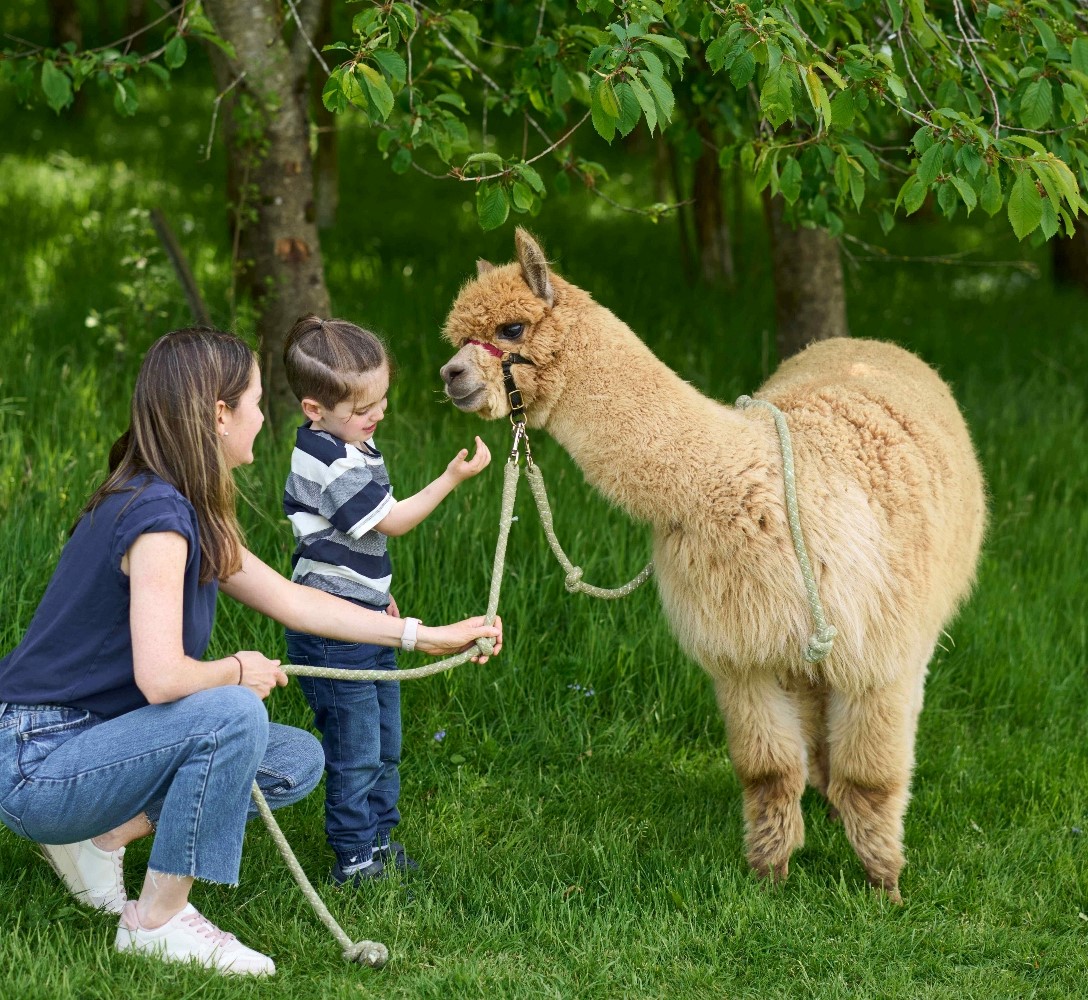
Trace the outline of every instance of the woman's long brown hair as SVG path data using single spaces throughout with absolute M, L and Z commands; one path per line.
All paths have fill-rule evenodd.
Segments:
M 108 495 L 140 489 L 132 479 L 150 472 L 172 485 L 190 501 L 197 515 L 201 549 L 200 582 L 227 578 L 240 569 L 244 541 L 236 511 L 237 489 L 216 429 L 216 402 L 221 401 L 233 409 L 248 386 L 257 361 L 251 348 L 237 336 L 206 328 L 188 328 L 167 333 L 151 346 L 142 364 L 133 393 L 130 428 L 111 447 L 108 476 L 84 506 L 79 518 L 95 509 Z

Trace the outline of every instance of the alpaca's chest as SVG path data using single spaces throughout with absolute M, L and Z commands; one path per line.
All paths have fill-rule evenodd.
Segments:
M 805 615 L 803 584 L 798 573 L 796 589 L 782 580 L 793 582 L 795 570 L 784 556 L 780 542 L 770 532 L 758 539 L 742 533 L 716 530 L 714 525 L 703 524 L 695 529 L 675 528 L 654 533 L 655 574 L 663 609 L 680 644 L 687 654 L 713 673 L 720 664 L 779 663 L 804 635 Z

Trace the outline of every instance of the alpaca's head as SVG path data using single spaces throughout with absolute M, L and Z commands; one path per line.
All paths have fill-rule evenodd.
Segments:
M 516 355 L 528 363 L 514 365 L 513 372 L 531 424 L 540 426 L 561 387 L 562 377 L 553 363 L 566 338 L 561 308 L 577 297 L 589 298 L 551 273 L 541 248 L 528 232 L 519 227 L 515 235 L 518 262 L 496 267 L 482 260 L 477 263 L 478 276 L 462 288 L 445 323 L 444 336 L 459 350 L 441 370 L 447 394 L 459 409 L 493 419 L 509 415 L 510 407 L 503 385 L 501 354 Z

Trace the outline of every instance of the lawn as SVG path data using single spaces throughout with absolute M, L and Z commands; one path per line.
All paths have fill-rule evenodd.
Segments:
M 1051 288 L 1044 253 L 1018 246 L 999 229 L 905 225 L 882 244 L 908 258 L 971 250 L 970 265 L 856 259 L 848 271 L 851 330 L 912 348 L 941 370 L 963 406 L 987 475 L 992 518 L 977 587 L 931 666 L 907 828 L 902 908 L 873 895 L 841 830 L 806 796 L 807 841 L 781 888 L 759 884 L 744 866 L 740 796 L 709 683 L 671 639 L 651 585 L 614 604 L 566 594 L 524 486 L 511 539 L 502 602 L 508 642 L 500 659 L 404 685 L 403 840 L 422 867 L 413 877 L 345 893 L 328 889 L 321 794 L 278 815 L 303 864 L 349 936 L 382 940 L 393 956 L 382 972 L 350 966 L 304 903 L 261 825 L 251 826 L 239 888 L 196 887 L 195 905 L 278 962 L 277 978 L 254 985 L 114 954 L 112 919 L 75 908 L 32 845 L 0 830 L 0 997 L 39 1000 L 140 997 L 399 997 L 1062 998 L 1083 995 L 1088 976 L 1088 581 L 1088 314 L 1083 297 Z M 72 522 L 125 422 L 129 389 L 142 351 L 159 333 L 187 322 L 184 302 L 147 221 L 147 208 L 161 206 L 177 230 L 219 322 L 228 324 L 229 249 L 217 159 L 200 160 L 209 120 L 199 93 L 180 88 L 151 100 L 133 124 L 95 113 L 60 122 L 45 113 L 0 115 L 10 141 L 0 159 L 0 574 L 0 651 L 12 648 L 29 621 Z M 479 255 L 501 262 L 512 257 L 512 232 L 479 233 L 465 188 L 389 174 L 363 133 L 345 132 L 341 226 L 323 237 L 336 312 L 386 333 L 400 365 L 381 439 L 399 495 L 416 491 L 478 432 L 501 457 L 509 432 L 443 405 L 437 371 L 450 352 L 438 335 L 447 308 Z M 686 286 L 675 258 L 675 233 L 585 197 L 551 202 L 531 224 L 561 272 L 624 318 L 683 377 L 722 401 L 754 390 L 766 373 L 774 307 L 757 216 L 744 218 L 741 288 L 730 293 Z M 500 460 L 394 546 L 395 594 L 402 609 L 434 622 L 482 612 L 487 596 L 502 477 Z M 648 559 L 649 533 L 595 496 L 557 445 L 538 432 L 532 449 L 547 478 L 559 537 L 590 583 L 617 585 Z M 292 545 L 279 505 L 292 434 L 286 425 L 260 439 L 257 463 L 243 474 L 246 528 L 255 551 L 284 568 Z M 252 647 L 283 656 L 281 630 L 223 599 L 212 654 Z M 268 700 L 273 719 L 308 726 L 308 710 L 294 685 Z M 136 891 L 149 847 L 138 842 L 126 858 L 130 891 Z

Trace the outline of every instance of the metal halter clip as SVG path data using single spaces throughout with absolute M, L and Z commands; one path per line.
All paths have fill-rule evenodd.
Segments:
M 508 460 L 513 465 L 519 464 L 521 456 L 520 449 L 524 442 L 526 463 L 530 465 L 534 464 L 525 423 L 511 418 L 511 423 L 513 434 L 513 441 Z

